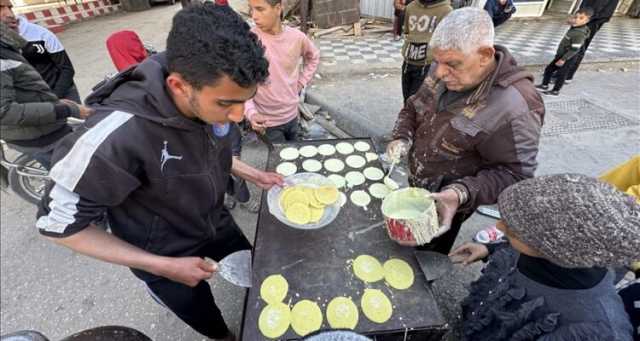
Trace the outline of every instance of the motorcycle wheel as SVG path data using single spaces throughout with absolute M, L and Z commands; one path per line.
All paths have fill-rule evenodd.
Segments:
M 37 205 L 40 201 L 45 192 L 47 184 L 50 180 L 47 178 L 33 177 L 22 175 L 17 172 L 17 168 L 14 167 L 9 170 L 9 185 L 10 189 L 24 200 L 32 204 Z M 29 155 L 24 154 L 17 158 L 14 163 L 21 166 L 27 166 L 40 169 L 45 170 L 38 161 L 34 159 Z

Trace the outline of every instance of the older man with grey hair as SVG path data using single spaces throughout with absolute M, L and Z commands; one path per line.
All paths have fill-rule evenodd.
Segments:
M 393 139 L 386 151 L 393 158 L 399 158 L 408 153 L 411 185 L 431 191 L 438 204 L 438 211 L 442 226 L 437 236 L 422 248 L 444 253 L 449 252 L 463 223 L 479 205 L 494 204 L 503 189 L 521 180 L 532 177 L 537 166 L 536 159 L 541 128 L 545 111 L 543 101 L 534 88 L 532 75 L 519 66 L 506 48 L 494 44 L 494 27 L 491 19 L 484 10 L 477 8 L 464 8 L 453 11 L 437 26 L 430 44 L 434 59 L 428 75 L 419 91 L 409 99 L 399 114 L 393 132 Z

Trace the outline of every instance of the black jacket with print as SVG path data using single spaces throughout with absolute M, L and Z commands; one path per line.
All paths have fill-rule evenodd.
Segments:
M 119 74 L 91 95 L 86 101 L 97 111 L 83 126 L 61 142 L 53 157 L 54 165 L 50 174 L 54 184 L 41 204 L 37 226 L 42 234 L 53 237 L 65 237 L 81 231 L 106 211 L 113 234 L 134 245 L 155 254 L 167 256 L 188 256 L 213 238 L 223 209 L 223 201 L 232 161 L 229 143 L 214 136 L 210 126 L 187 118 L 179 113 L 165 87 L 166 69 L 166 56 L 162 53 L 146 60 L 136 67 Z M 133 273 L 143 280 L 153 280 L 155 276 L 133 268 Z
M 75 86 L 73 78 L 75 74 L 75 71 L 71 61 L 62 44 L 55 34 L 40 25 L 30 23 L 24 18 L 19 18 L 19 33 L 29 43 L 22 49 L 22 54 L 39 73 L 58 98 L 64 98 L 71 87 Z

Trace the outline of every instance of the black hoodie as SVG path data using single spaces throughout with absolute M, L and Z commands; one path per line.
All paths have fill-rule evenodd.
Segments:
M 165 86 L 166 71 L 166 57 L 163 53 L 119 74 L 91 95 L 86 102 L 96 110 L 83 127 L 63 140 L 54 154 L 51 177 L 55 183 L 42 203 L 37 226 L 42 234 L 53 237 L 69 236 L 83 229 L 106 210 L 113 234 L 130 243 L 155 254 L 167 256 L 188 256 L 215 237 L 216 227 L 226 223 L 225 219 L 231 219 L 228 214 L 222 214 L 224 194 L 229 178 L 231 163 L 231 151 L 227 142 L 214 136 L 210 126 L 198 121 L 189 119 L 179 113 Z M 132 270 L 142 280 L 152 280 L 154 276 L 143 271 Z

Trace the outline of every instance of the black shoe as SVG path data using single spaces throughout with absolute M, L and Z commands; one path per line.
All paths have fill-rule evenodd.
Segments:
M 544 90 L 548 90 L 549 89 L 549 85 L 541 84 L 539 84 L 534 86 L 538 89 Z
M 559 96 L 559 91 L 557 90 L 548 90 L 543 92 L 544 95 Z

